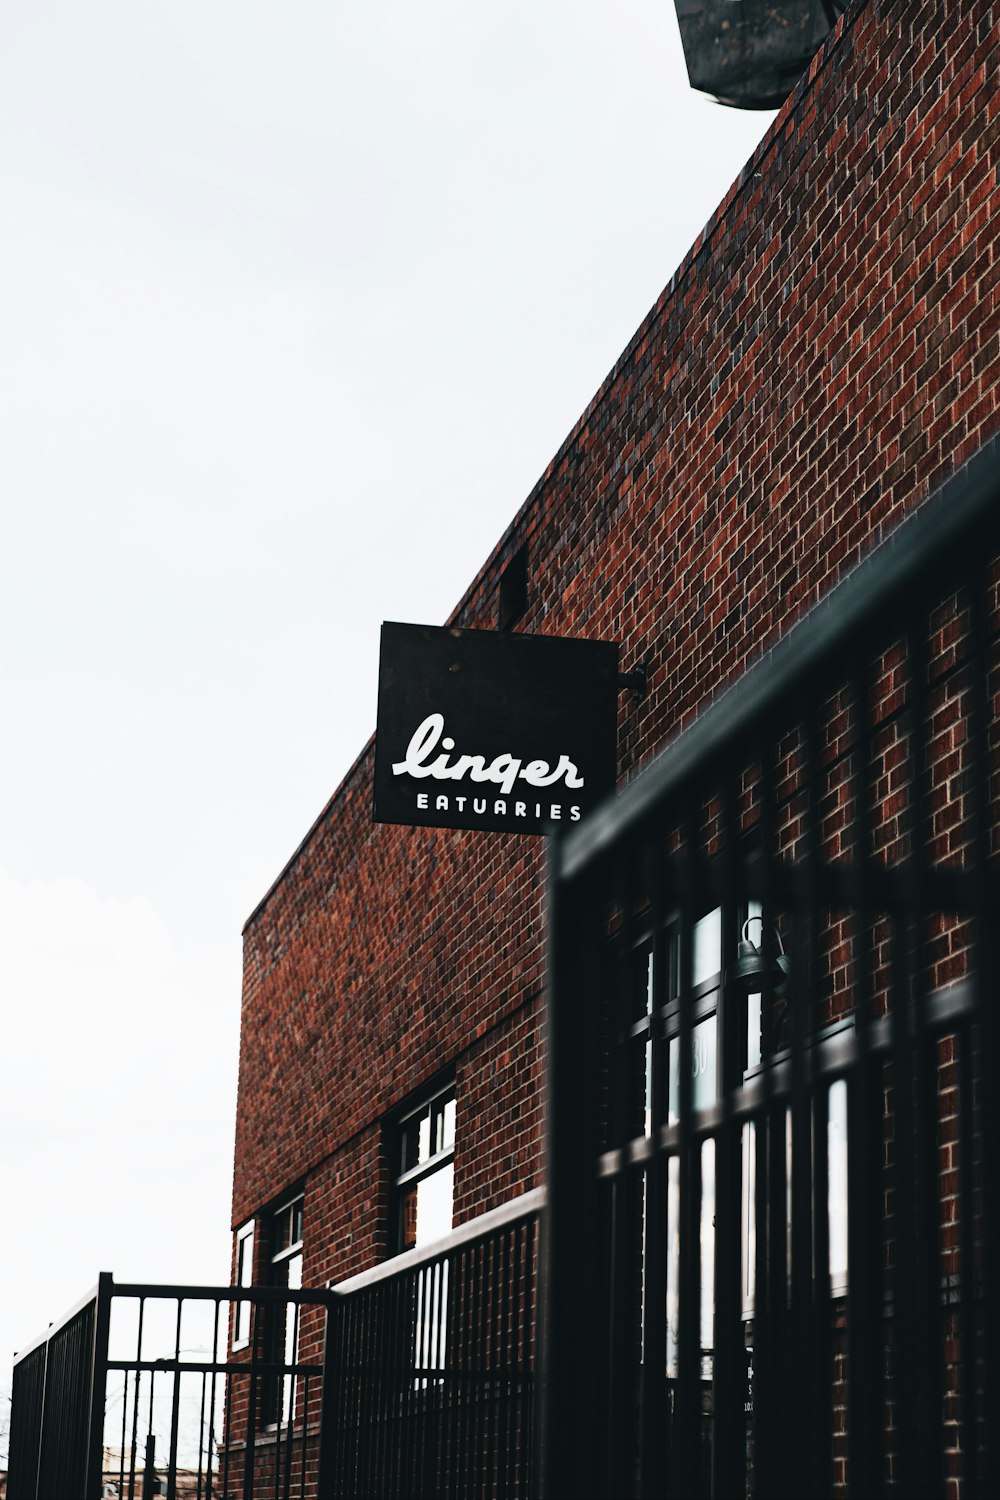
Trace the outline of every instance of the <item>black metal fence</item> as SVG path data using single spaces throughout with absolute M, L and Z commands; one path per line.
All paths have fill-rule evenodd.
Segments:
M 94 1373 L 100 1370 L 106 1357 L 108 1316 L 108 1283 L 103 1276 L 98 1286 L 18 1358 L 13 1370 L 9 1462 L 7 1489 L 8 1498 L 100 1494 L 100 1447 L 103 1424 L 103 1391 Z
M 538 1226 L 542 1195 L 536 1191 L 474 1221 L 439 1245 L 407 1253 L 340 1286 L 331 1315 L 328 1349 L 328 1447 L 325 1451 L 321 1493 L 332 1498 L 378 1497 L 382 1500 L 485 1500 L 489 1497 L 528 1497 L 535 1493 L 535 1395 Z
M 997 960 L 1000 473 L 994 445 L 903 527 L 612 803 L 553 847 L 551 887 L 552 996 L 542 1493 L 561 1496 L 967 1496 L 1000 1494 L 1000 1227 Z
M 137 1500 L 163 1494 L 170 1500 L 312 1500 L 316 1495 L 421 1500 L 431 1497 L 527 1497 L 534 1493 L 536 1316 L 541 1193 L 532 1193 L 458 1230 L 445 1241 L 407 1254 L 331 1290 L 292 1290 L 285 1287 L 219 1288 L 117 1284 L 110 1275 L 15 1363 L 8 1500 L 96 1500 L 104 1494 Z
M 330 1292 L 259 1287 L 229 1288 L 118 1284 L 105 1272 L 94 1290 L 38 1343 L 20 1355 L 14 1367 L 8 1500 L 95 1500 L 105 1494 L 138 1500 L 161 1494 L 172 1500 L 228 1500 L 266 1496 L 281 1500 L 315 1495 L 320 1455 L 323 1338 Z M 245 1324 L 236 1311 L 244 1305 L 252 1310 Z

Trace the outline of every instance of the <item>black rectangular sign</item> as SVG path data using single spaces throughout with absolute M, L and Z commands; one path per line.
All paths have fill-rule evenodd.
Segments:
M 539 834 L 559 823 L 573 824 L 615 787 L 617 768 L 618 645 L 606 642 L 387 622 L 382 627 L 375 764 L 374 820 L 392 823 Z

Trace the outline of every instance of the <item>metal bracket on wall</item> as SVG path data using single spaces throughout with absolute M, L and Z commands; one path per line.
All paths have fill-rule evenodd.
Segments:
M 620 690 L 631 690 L 633 702 L 637 704 L 643 701 L 648 691 L 648 675 L 652 664 L 648 660 L 639 664 L 631 673 L 618 675 L 618 685 Z

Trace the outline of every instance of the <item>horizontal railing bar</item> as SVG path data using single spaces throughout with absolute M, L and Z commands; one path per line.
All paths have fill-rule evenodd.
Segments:
M 15 1366 L 35 1352 L 42 1346 L 55 1337 L 89 1306 L 97 1303 L 99 1283 L 85 1293 L 58 1321 L 50 1324 L 46 1330 L 22 1350 L 16 1353 L 13 1360 Z
M 967 559 L 969 533 L 978 525 L 997 520 L 996 494 L 1000 439 L 993 439 L 928 501 L 898 527 L 887 542 L 866 557 L 685 730 L 619 796 L 611 795 L 576 828 L 558 837 L 553 852 L 557 879 L 575 879 L 593 860 L 648 819 L 691 779 L 702 776 L 708 764 L 726 755 L 750 734 L 751 726 L 779 713 L 806 680 L 819 675 L 832 657 L 840 658 L 854 639 L 897 605 L 897 601 L 926 573 L 941 579 L 948 552 L 957 551 Z
M 144 1298 L 148 1300 L 172 1300 L 234 1302 L 241 1301 L 295 1303 L 330 1306 L 330 1291 L 325 1288 L 305 1288 L 297 1290 L 279 1286 L 254 1285 L 249 1287 L 220 1287 L 124 1283 L 112 1285 L 112 1296 L 124 1298 Z
M 745 1122 L 753 1120 L 769 1105 L 792 1097 L 792 1061 L 790 1053 L 784 1053 L 723 1098 L 691 1113 L 690 1136 L 694 1141 L 707 1140 L 733 1121 Z M 863 1046 L 854 1025 L 843 1026 L 829 1036 L 817 1038 L 809 1049 L 815 1054 L 814 1073 L 822 1081 L 833 1081 L 851 1073 L 864 1057 L 889 1055 L 893 1041 L 893 1016 L 874 1017 L 868 1024 L 867 1040 Z M 612 1179 L 638 1167 L 645 1166 L 661 1154 L 676 1154 L 680 1146 L 681 1132 L 679 1124 L 661 1126 L 655 1137 L 637 1137 L 600 1155 L 596 1171 L 601 1179 Z M 925 1037 L 939 1035 L 972 1018 L 976 1010 L 974 984 L 964 978 L 924 998 L 920 1030 Z
M 331 1286 L 330 1291 L 337 1296 L 348 1296 L 355 1292 L 380 1283 L 439 1259 L 466 1245 L 539 1213 L 545 1204 L 545 1189 L 539 1188 L 525 1193 L 453 1230 L 451 1234 L 424 1247 L 408 1250 L 377 1266 Z
M 254 1363 L 233 1361 L 229 1362 L 192 1361 L 163 1358 L 147 1360 L 107 1359 L 107 1370 L 122 1372 L 183 1373 L 211 1373 L 225 1375 L 261 1376 L 302 1375 L 322 1375 L 323 1364 L 284 1364 L 260 1361 Z

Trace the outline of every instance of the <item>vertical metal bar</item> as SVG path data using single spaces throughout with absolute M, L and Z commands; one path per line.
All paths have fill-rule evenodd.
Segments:
M 397 1318 L 397 1335 L 393 1342 L 396 1355 L 394 1375 L 394 1388 L 397 1394 L 399 1440 L 395 1447 L 394 1457 L 397 1488 L 396 1493 L 403 1494 L 410 1480 L 409 1462 L 410 1444 L 410 1412 L 413 1372 L 416 1362 L 416 1350 L 414 1313 L 415 1309 L 413 1279 L 408 1273 L 396 1280 Z
M 390 1283 L 370 1289 L 368 1304 L 368 1324 L 367 1339 L 370 1356 L 369 1396 L 365 1404 L 369 1413 L 368 1469 L 373 1494 L 384 1494 L 384 1481 L 388 1435 L 387 1430 L 387 1392 L 386 1369 L 388 1354 L 386 1339 L 386 1312 Z
M 895 1456 L 901 1492 L 914 1496 L 942 1494 L 941 1449 L 941 1339 L 938 1234 L 936 1223 L 936 1090 L 920 1026 L 926 982 L 920 944 L 923 915 L 921 879 L 928 846 L 929 797 L 925 744 L 926 728 L 927 636 L 923 617 L 914 607 L 907 621 L 908 660 L 905 724 L 911 772 L 909 796 L 902 816 L 907 893 L 897 901 L 893 917 L 892 965 L 894 986 L 893 1088 L 895 1111 L 894 1183 L 896 1204 L 893 1342 L 897 1429 L 901 1435 Z M 928 1181 L 927 1156 L 933 1156 L 932 1181 Z
M 788 1434 L 783 1449 L 782 1495 L 791 1495 L 793 1483 L 801 1487 L 800 1494 L 815 1495 L 809 1395 L 811 1356 L 808 1337 L 812 1332 L 812 1113 L 810 1107 L 806 1039 L 812 1028 L 812 987 L 809 966 L 811 951 L 809 929 L 815 919 L 812 862 L 800 854 L 797 860 L 788 1013 L 791 1049 L 791 1093 L 788 1120 L 791 1136 L 790 1296 L 785 1359 L 782 1364 L 782 1401 L 788 1418 Z M 802 744 L 803 787 L 799 790 L 805 804 L 806 839 L 817 807 L 812 697 L 798 725 Z
M 506 1228 L 498 1232 L 501 1267 L 498 1291 L 497 1348 L 497 1396 L 499 1407 L 497 1495 L 503 1496 L 510 1493 L 511 1455 L 511 1319 L 516 1316 L 516 1307 L 513 1300 L 511 1279 L 511 1239 L 514 1229 Z
M 320 1430 L 317 1484 L 317 1500 L 333 1500 L 336 1485 L 338 1430 L 337 1416 L 340 1403 L 342 1379 L 338 1364 L 340 1353 L 338 1334 L 339 1330 L 340 1303 L 336 1293 L 331 1293 L 325 1316 L 323 1370 L 321 1385 Z
M 261 1344 L 265 1339 L 270 1342 L 270 1325 L 272 1309 L 268 1305 L 265 1317 L 265 1304 L 255 1298 L 253 1305 L 251 1356 L 249 1371 L 249 1385 L 246 1439 L 243 1470 L 243 1487 L 246 1495 L 253 1495 L 256 1452 L 258 1385 L 260 1380 Z M 265 1358 L 269 1351 L 264 1349 Z
M 742 1496 L 745 1490 L 745 1368 L 741 1289 L 742 1137 L 740 1120 L 732 1115 L 731 1104 L 742 1084 L 747 1022 L 745 996 L 726 990 L 725 976 L 730 960 L 738 897 L 736 882 L 736 846 L 739 835 L 735 783 L 743 763 L 734 757 L 722 770 L 719 864 L 722 880 L 723 944 L 721 959 L 723 968 L 719 1007 L 719 1049 L 718 1070 L 720 1093 L 726 1104 L 724 1123 L 716 1138 L 716 1219 L 714 1285 L 715 1291 L 712 1444 L 713 1493 L 721 1497 Z
M 755 1279 L 752 1356 L 754 1375 L 754 1459 L 757 1494 L 774 1496 L 780 1492 L 780 1463 L 785 1420 L 778 1383 L 784 1362 L 781 1344 L 787 1319 L 786 1253 L 785 1102 L 776 1092 L 774 1069 L 766 1068 L 763 1073 L 765 1101 L 755 1120 Z M 756 746 L 759 780 L 760 898 L 766 921 L 774 920 L 774 868 L 776 861 L 776 801 L 773 746 L 769 737 L 762 735 Z M 765 956 L 769 958 L 770 931 L 766 925 L 762 934 Z M 764 1017 L 767 1038 L 772 1036 L 770 1015 Z M 770 998 L 765 994 L 761 1004 L 767 1006 Z
M 608 1494 L 615 1497 L 627 1495 L 630 1489 L 635 1398 L 634 1380 L 635 1360 L 634 1324 L 637 1283 L 636 1246 L 634 1224 L 637 1203 L 634 1173 L 625 1166 L 605 1188 L 609 1205 L 609 1285 L 611 1290 L 608 1367 L 613 1374 L 608 1384 L 608 1398 L 606 1411 Z
M 698 831 L 697 817 L 702 801 L 700 788 L 692 791 L 684 811 L 681 828 L 681 861 L 682 871 L 679 934 L 679 1024 L 678 1028 L 679 1082 L 679 1222 L 678 1371 L 673 1429 L 671 1491 L 678 1496 L 699 1496 L 701 1492 L 700 1450 L 702 1415 L 700 1368 L 700 1238 L 702 1185 L 700 1144 L 693 1132 L 693 1087 L 692 1064 L 693 1003 L 692 996 L 693 954 L 693 927 L 696 914 L 694 895 L 697 877 L 695 847 Z
M 972 762 L 966 782 L 972 835 L 971 868 L 974 882 L 973 947 L 970 960 L 974 1018 L 971 1035 L 979 1044 L 970 1058 L 973 1088 L 978 1084 L 982 1218 L 982 1347 L 984 1351 L 981 1420 L 984 1443 L 982 1466 L 978 1462 L 978 1440 L 967 1451 L 967 1471 L 985 1496 L 1000 1493 L 1000 1376 L 993 1353 L 1000 1345 L 1000 1093 L 994 1084 L 1000 1055 L 1000 1028 L 996 1000 L 1000 975 L 996 952 L 996 902 L 989 876 L 995 876 L 995 859 L 991 858 L 991 829 L 997 813 L 991 795 L 992 748 L 990 730 L 996 725 L 991 686 L 990 571 L 985 562 L 973 571 L 970 607 L 970 694 L 968 720 L 968 742 Z M 962 1356 L 963 1409 L 979 1388 L 976 1343 L 972 1339 Z M 964 1302 L 977 1297 L 974 1262 L 963 1253 L 960 1270 Z M 963 1216 L 974 1214 L 972 1171 L 963 1174 Z
M 976 1325 L 975 1219 L 977 1211 L 975 1194 L 972 1029 L 966 1024 L 956 1036 L 956 1062 L 959 1094 L 958 1159 L 959 1186 L 958 1231 L 959 1357 L 957 1362 L 960 1408 L 960 1447 L 963 1461 L 961 1476 L 965 1500 L 977 1500 L 979 1493 L 978 1437 L 976 1376 L 977 1366 Z
M 180 1387 L 181 1377 L 180 1366 L 181 1324 L 184 1298 L 178 1298 L 175 1331 L 174 1371 L 172 1401 L 167 1483 L 167 1500 L 176 1500 L 177 1458 L 180 1400 Z
M 107 1390 L 107 1364 L 111 1306 L 113 1294 L 113 1278 L 110 1272 L 101 1272 L 98 1280 L 92 1343 L 89 1365 L 89 1391 L 85 1418 L 86 1424 L 84 1475 L 85 1492 L 89 1500 L 99 1500 L 103 1489 L 103 1455 L 105 1410 Z
M 597 1249 L 599 1229 L 598 1197 L 595 1165 L 599 1143 L 596 1101 L 598 1097 L 597 997 L 592 986 L 593 956 L 590 948 L 601 929 L 599 911 L 585 909 L 594 898 L 560 875 L 560 838 L 550 839 L 548 987 L 548 1025 L 549 1087 L 547 1129 L 549 1192 L 544 1232 L 544 1308 L 541 1325 L 543 1370 L 541 1381 L 540 1494 L 548 1500 L 587 1492 L 594 1480 L 595 1431 L 598 1419 L 591 1321 L 580 1316 L 581 1309 L 598 1309 Z
M 201 1395 L 199 1411 L 197 1471 L 196 1480 L 196 1500 L 202 1500 L 202 1488 L 204 1453 L 205 1421 L 208 1375 L 206 1371 L 201 1372 Z
M 127 1418 L 129 1379 L 130 1372 L 126 1368 L 124 1372 L 122 1406 L 122 1424 L 119 1465 L 118 1488 L 119 1496 L 124 1492 L 126 1439 L 127 1435 Z M 138 1373 L 136 1373 L 136 1381 L 138 1381 Z
M 235 1371 L 232 1371 L 226 1381 L 224 1412 L 223 1417 L 223 1459 L 221 1489 L 222 1497 L 228 1496 L 229 1487 L 230 1456 L 232 1443 L 233 1409 L 234 1404 L 233 1389 L 236 1382 Z
M 222 1301 L 216 1296 L 213 1302 L 213 1366 L 210 1385 L 209 1408 L 208 1452 L 206 1478 L 206 1500 L 212 1500 L 215 1455 L 213 1449 L 217 1392 L 216 1383 L 219 1360 L 219 1330 Z M 230 1381 L 227 1377 L 224 1386 L 224 1401 L 228 1404 L 230 1397 Z M 229 1334 L 227 1325 L 226 1336 L 228 1341 Z
M 848 1182 L 851 1190 L 848 1217 L 847 1383 L 847 1481 L 850 1500 L 868 1500 L 884 1493 L 885 1477 L 882 1462 L 883 1387 L 885 1326 L 881 1296 L 882 1226 L 881 1185 L 883 1153 L 881 1063 L 872 1045 L 872 981 L 869 941 L 873 913 L 870 892 L 869 865 L 873 858 L 874 756 L 871 702 L 872 686 L 871 668 L 862 667 L 854 681 L 853 710 L 855 721 L 853 774 L 854 816 L 849 828 L 853 904 L 852 956 L 855 979 L 854 1018 L 858 1047 L 857 1062 L 848 1082 Z
M 309 1410 L 313 1376 L 306 1374 L 303 1378 L 303 1403 L 300 1454 L 300 1467 L 299 1500 L 305 1500 L 307 1476 L 307 1458 L 309 1446 Z
M 805 984 L 797 1051 L 793 1017 L 793 1088 L 797 1069 L 801 1069 L 798 1098 L 803 1136 L 799 1166 L 800 1221 L 795 1225 L 793 1188 L 793 1232 L 799 1257 L 804 1257 L 798 1287 L 807 1300 L 792 1323 L 798 1335 L 796 1353 L 806 1377 L 803 1381 L 803 1435 L 809 1451 L 803 1455 L 812 1495 L 827 1496 L 832 1483 L 832 1339 L 829 1267 L 828 1128 L 828 1088 L 817 1083 L 815 1072 L 816 1047 L 806 1048 L 806 1038 L 816 1039 L 826 1020 L 819 981 L 821 912 L 818 878 L 823 853 L 822 830 L 823 785 L 819 751 L 819 714 L 816 694 L 811 694 L 802 718 L 806 792 L 806 821 L 802 866 L 795 886 L 800 896 L 801 951 Z M 836 713 L 836 697 L 829 711 Z
M 284 1494 L 287 1500 L 291 1490 L 291 1471 L 293 1447 L 293 1434 L 297 1411 L 298 1379 L 294 1369 L 300 1359 L 300 1334 L 302 1303 L 297 1299 L 294 1303 L 292 1350 L 292 1372 L 289 1377 L 289 1405 L 285 1447 L 285 1461 Z M 303 1432 L 303 1444 L 305 1439 Z
M 538 1410 L 541 1379 L 541 1369 L 539 1348 L 540 1304 L 535 1267 L 541 1262 L 541 1218 L 536 1214 L 531 1221 L 530 1233 L 526 1232 L 525 1285 L 525 1299 L 526 1317 L 524 1342 L 527 1397 L 525 1404 L 525 1428 L 522 1438 L 523 1467 L 522 1494 L 534 1493 L 536 1485 L 529 1485 L 529 1476 L 538 1478 L 536 1452 L 536 1414 Z
M 134 1500 L 134 1495 L 136 1474 L 141 1374 L 137 1369 L 134 1395 L 129 1480 L 129 1500 Z M 142 1345 L 145 1309 L 145 1297 L 140 1297 L 137 1324 L 136 1361 L 138 1365 L 142 1358 Z
M 458 1494 L 463 1494 L 466 1487 L 470 1487 L 475 1469 L 476 1436 L 475 1415 L 476 1391 L 476 1365 L 478 1345 L 476 1322 L 476 1275 L 477 1251 L 474 1245 L 463 1250 L 462 1338 L 461 1355 L 463 1373 L 462 1386 L 461 1460 L 459 1470 Z

